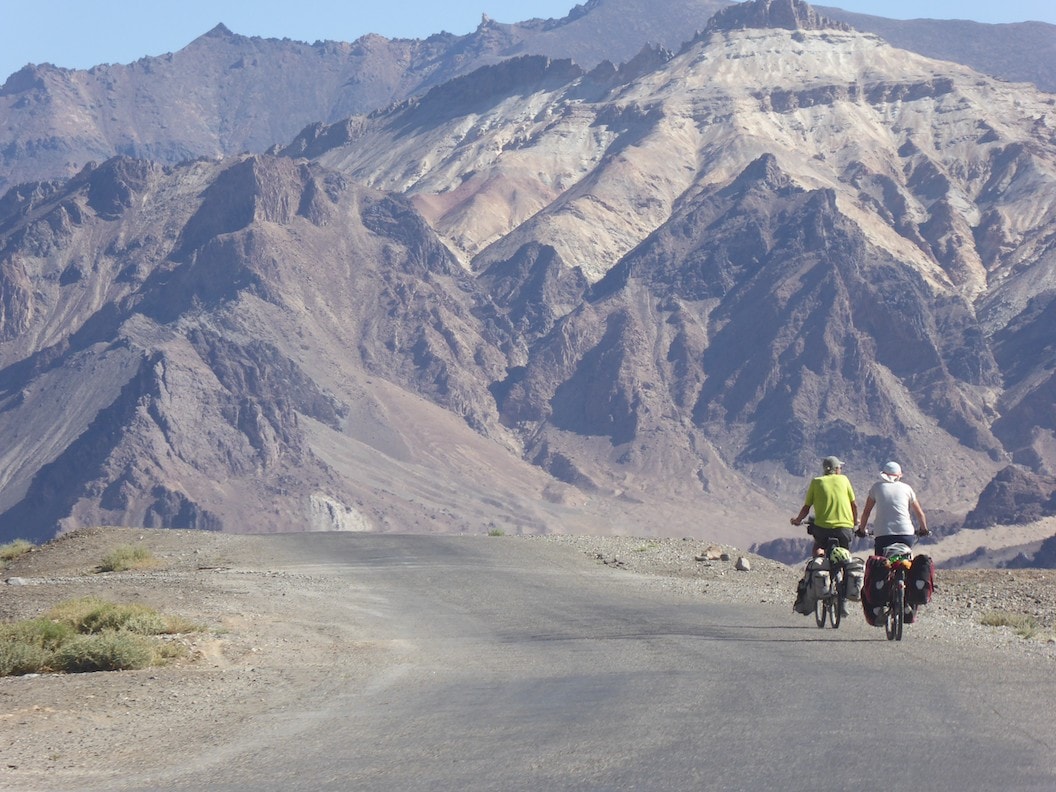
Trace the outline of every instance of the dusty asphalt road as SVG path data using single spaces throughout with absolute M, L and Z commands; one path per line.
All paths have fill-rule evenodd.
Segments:
M 637 790 L 996 789 L 1056 789 L 1056 727 L 1049 705 L 1056 691 L 1050 663 L 1030 658 L 957 650 L 926 641 L 889 643 L 857 617 L 834 632 L 789 614 L 787 605 L 702 602 L 646 585 L 555 544 L 458 537 L 315 534 L 261 537 L 269 565 L 296 579 L 327 581 L 319 611 L 362 646 L 383 652 L 381 661 L 313 664 L 311 685 L 276 672 L 266 683 L 277 691 L 288 683 L 298 693 L 279 706 L 247 711 L 236 740 L 229 728 L 209 744 L 209 718 L 198 718 L 205 742 L 193 755 L 169 756 L 118 778 L 67 780 L 48 789 L 291 791 Z M 172 751 L 185 744 L 173 736 Z

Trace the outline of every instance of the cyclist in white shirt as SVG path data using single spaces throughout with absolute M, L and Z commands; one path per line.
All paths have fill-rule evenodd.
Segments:
M 857 535 L 863 537 L 867 535 L 867 523 L 875 507 L 876 514 L 874 531 L 875 539 L 875 555 L 882 555 L 885 547 L 900 542 L 912 547 L 917 535 L 924 536 L 929 534 L 925 514 L 912 487 L 902 481 L 902 470 L 897 462 L 890 461 L 883 466 L 879 480 L 871 486 L 860 520 Z M 913 520 L 915 516 L 917 525 L 915 529 Z

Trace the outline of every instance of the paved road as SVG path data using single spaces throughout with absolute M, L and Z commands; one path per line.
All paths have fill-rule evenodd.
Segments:
M 657 790 L 1056 790 L 1056 727 L 1051 718 L 1053 671 L 1025 661 L 997 664 L 955 653 L 935 656 L 936 642 L 913 642 L 912 626 L 901 644 L 887 642 L 858 618 L 834 632 L 774 606 L 719 606 L 680 599 L 547 543 L 496 539 L 321 534 L 275 538 L 295 567 L 349 577 L 349 612 L 362 621 L 365 638 L 398 643 L 402 662 L 285 722 L 259 724 L 265 749 L 167 789 L 277 791 L 340 790 L 462 792 L 469 790 Z

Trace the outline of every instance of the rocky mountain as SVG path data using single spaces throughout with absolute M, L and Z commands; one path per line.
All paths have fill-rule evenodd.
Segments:
M 589 0 L 559 20 L 529 20 L 507 25 L 485 17 L 477 30 L 463 37 L 441 32 L 424 40 L 391 40 L 371 34 L 350 43 L 334 41 L 308 43 L 237 35 L 221 24 L 177 52 L 128 64 L 103 64 L 86 71 L 31 64 L 7 78 L 0 89 L 0 192 L 20 182 L 71 177 L 87 164 L 121 154 L 171 164 L 199 157 L 215 158 L 249 152 L 262 153 L 275 144 L 284 145 L 309 123 L 334 123 L 350 116 L 366 114 L 421 94 L 439 84 L 510 57 L 533 54 L 571 60 L 587 71 L 606 61 L 618 65 L 632 61 L 644 49 L 679 50 L 717 11 L 730 5 L 730 0 Z M 894 21 L 825 8 L 827 16 L 880 35 L 898 47 L 971 66 L 978 71 L 1056 91 L 1056 27 L 1039 23 L 993 25 L 937 20 Z
M 706 533 L 741 545 L 788 533 L 787 521 L 821 455 L 838 452 L 860 489 L 886 458 L 899 458 L 928 508 L 962 518 L 987 511 L 979 493 L 1025 492 L 1025 513 L 1048 513 L 1056 467 L 1052 400 L 1053 300 L 1056 295 L 1056 97 L 889 46 L 796 0 L 760 0 L 723 9 L 682 49 L 648 48 L 620 67 L 529 55 L 491 64 L 380 112 L 310 125 L 274 152 L 169 165 L 124 157 L 85 169 L 71 180 L 25 183 L 0 199 L 0 434 L 0 533 L 6 537 L 99 523 L 269 531 L 305 529 L 575 531 L 673 535 Z
M 676 47 L 708 20 L 727 0 L 663 0 L 671 5 L 658 15 L 654 6 L 634 0 L 591 0 L 561 20 L 532 20 L 506 25 L 485 17 L 476 31 L 463 37 L 441 32 L 424 40 L 389 39 L 369 34 L 352 42 L 322 41 L 315 44 L 237 35 L 221 24 L 177 52 L 128 64 L 103 64 L 86 71 L 31 64 L 7 78 L 0 89 L 0 191 L 20 182 L 72 176 L 86 164 L 120 154 L 172 164 L 199 157 L 213 158 L 265 150 L 288 141 L 309 123 L 334 121 L 383 108 L 485 65 L 528 52 L 558 53 L 590 67 L 603 60 L 620 63 L 630 59 L 649 42 Z
M 246 531 L 337 529 L 542 531 L 557 523 L 588 531 L 598 513 L 584 516 L 563 504 L 583 497 L 520 459 L 516 442 L 498 426 L 485 383 L 503 376 L 505 359 L 480 333 L 474 314 L 481 296 L 471 279 L 403 199 L 362 188 L 336 173 L 287 159 L 250 157 L 169 167 L 119 157 L 60 186 L 36 185 L 5 197 L 2 226 L 2 355 L 0 532 L 36 539 L 77 525 L 122 524 Z
M 834 7 L 820 6 L 819 10 L 830 18 L 842 21 L 861 31 L 875 33 L 894 46 L 934 58 L 967 65 L 980 72 L 1015 82 L 1029 82 L 1047 92 L 1056 92 L 1056 25 L 1038 22 L 1025 22 L 1001 24 L 987 24 L 964 20 L 917 19 L 899 20 L 848 12 Z M 921 14 L 927 14 L 927 6 L 921 6 Z

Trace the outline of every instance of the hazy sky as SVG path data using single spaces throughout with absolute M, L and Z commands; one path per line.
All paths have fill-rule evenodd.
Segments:
M 125 63 L 178 50 L 222 21 L 233 33 L 274 38 L 289 38 L 310 43 L 319 40 L 351 41 L 372 31 L 391 38 L 421 38 L 442 31 L 465 35 L 477 27 L 484 12 L 497 21 L 510 23 L 532 18 L 562 18 L 577 4 L 576 0 L 298 0 L 67 0 L 0 0 L 0 82 L 27 63 L 51 63 L 61 67 L 81 69 L 104 63 Z M 959 18 L 993 23 L 1032 20 L 1056 24 L 1056 2 L 1049 0 L 825 0 L 816 4 L 892 18 Z

